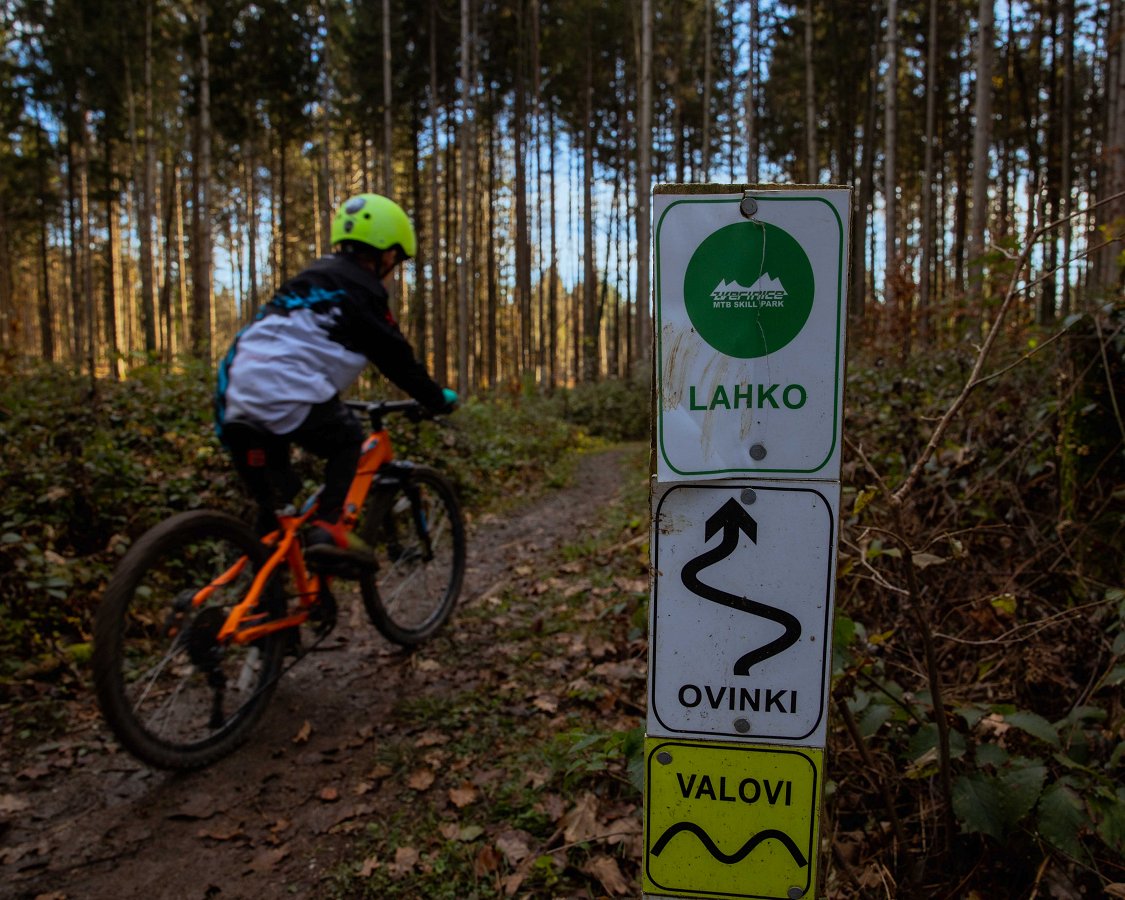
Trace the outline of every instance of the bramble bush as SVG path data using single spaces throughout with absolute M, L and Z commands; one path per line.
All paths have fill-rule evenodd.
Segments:
M 114 565 L 138 536 L 174 511 L 204 507 L 225 509 L 250 521 L 252 509 L 212 429 L 212 376 L 200 365 L 174 371 L 161 367 L 138 368 L 123 382 L 92 382 L 60 367 L 43 366 L 6 380 L 0 390 L 0 537 L 0 678 L 14 674 L 32 660 L 45 656 L 80 658 L 86 651 L 93 609 Z M 566 400 L 531 392 L 527 396 L 498 394 L 468 400 L 448 421 L 449 427 L 391 421 L 400 454 L 441 467 L 455 480 L 468 513 L 499 498 L 565 480 L 570 451 L 590 444 L 584 429 L 599 430 L 594 408 L 586 403 L 582 427 L 563 418 Z M 297 467 L 309 486 L 319 480 L 319 467 L 307 459 Z M 604 423 L 622 418 L 619 406 L 606 407 Z
M 1054 884 L 1055 896 L 1098 895 L 1108 884 L 1125 882 L 1125 726 L 1120 695 L 1125 679 L 1125 590 L 1120 563 L 1125 546 L 1122 486 L 1125 482 L 1124 432 L 1108 393 L 1125 382 L 1125 314 L 1119 309 L 1094 326 L 1088 315 L 1068 321 L 1065 336 L 1037 353 L 1046 336 L 1033 330 L 1009 335 L 1009 359 L 1033 354 L 975 391 L 900 508 L 890 496 L 919 456 L 935 424 L 961 389 L 973 361 L 974 348 L 915 352 L 907 362 L 885 358 L 877 345 L 857 347 L 849 363 L 834 672 L 837 729 L 832 739 L 834 783 L 830 802 L 846 860 L 882 860 L 903 895 L 926 895 L 961 877 L 1009 896 L 1033 896 L 1040 882 Z M 941 800 L 943 765 L 948 778 L 950 807 Z M 842 880 L 836 887 L 841 898 L 855 895 Z M 941 746 L 939 725 L 947 730 L 947 751 Z M 861 886 L 864 863 L 852 875 Z

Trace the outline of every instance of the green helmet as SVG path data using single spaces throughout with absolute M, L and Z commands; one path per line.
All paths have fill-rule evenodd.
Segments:
M 413 257 L 416 251 L 416 237 L 412 223 L 402 208 L 395 202 L 383 196 L 371 193 L 353 196 L 341 206 L 332 222 L 330 240 L 332 245 L 347 241 L 354 241 L 381 250 L 398 248 L 404 258 Z

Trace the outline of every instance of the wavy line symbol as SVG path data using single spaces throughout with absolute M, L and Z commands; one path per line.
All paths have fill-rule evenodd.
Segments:
M 682 832 L 694 834 L 713 858 L 725 864 L 732 865 L 742 861 L 760 844 L 767 840 L 776 840 L 784 846 L 799 867 L 807 867 L 808 861 L 794 841 L 785 833 L 776 829 L 765 829 L 756 833 L 747 840 L 740 849 L 733 854 L 723 853 L 704 829 L 695 823 L 684 821 L 675 824 L 666 829 L 653 846 L 650 853 L 654 856 L 659 856 L 673 838 Z
M 709 517 L 705 524 L 705 540 L 710 540 L 716 532 L 722 530 L 722 539 L 718 545 L 689 561 L 682 570 L 681 579 L 687 589 L 709 601 L 775 622 L 784 628 L 784 634 L 741 657 L 735 662 L 734 675 L 747 676 L 752 666 L 784 651 L 799 640 L 802 632 L 800 621 L 789 612 L 754 600 L 725 592 L 702 582 L 698 576 L 702 570 L 730 556 L 738 547 L 738 532 L 742 530 L 752 542 L 757 543 L 757 523 L 735 499 L 731 498 L 718 510 Z

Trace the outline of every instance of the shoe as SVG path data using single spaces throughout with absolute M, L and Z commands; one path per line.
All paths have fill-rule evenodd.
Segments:
M 339 525 L 321 520 L 315 520 L 306 534 L 305 558 L 313 567 L 335 569 L 341 566 L 356 568 L 366 571 L 377 568 L 376 558 L 373 549 L 352 532 Z

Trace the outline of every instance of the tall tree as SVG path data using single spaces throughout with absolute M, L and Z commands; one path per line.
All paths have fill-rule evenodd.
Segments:
M 635 358 L 646 367 L 651 357 L 652 330 L 649 275 L 651 234 L 650 230 L 652 173 L 651 169 L 653 64 L 653 0 L 641 0 L 639 77 L 637 122 L 637 172 L 636 189 L 637 203 L 636 224 L 638 257 L 636 298 L 637 312 L 637 343 Z
M 884 96 L 884 166 L 885 234 L 885 258 L 884 295 L 887 311 L 892 314 L 896 309 L 896 283 L 898 276 L 898 213 L 896 155 L 898 138 L 897 133 L 898 53 L 897 28 L 897 0 L 888 0 L 887 9 L 886 68 Z
M 210 363 L 213 336 L 212 233 L 211 217 L 212 199 L 212 182 L 211 159 L 212 146 L 210 62 L 208 19 L 208 8 L 206 0 L 196 0 L 196 19 L 198 30 L 196 145 L 197 154 L 194 164 L 193 240 L 192 253 L 193 270 L 192 313 L 192 353 L 196 358 Z
M 989 205 L 989 189 L 990 149 L 992 137 L 992 82 L 994 47 L 994 0 L 979 0 L 978 21 L 978 42 L 976 59 L 975 106 L 973 142 L 972 177 L 968 254 L 971 290 L 983 291 L 983 260 L 985 249 L 985 235 Z
M 922 181 L 920 286 L 919 291 L 919 322 L 921 335 L 925 339 L 929 337 L 931 289 L 931 269 L 933 258 L 934 210 L 935 150 L 936 136 L 936 106 L 938 22 L 938 0 L 928 0 L 928 15 L 926 73 L 926 113 L 924 163 Z
M 819 179 L 818 171 L 819 167 L 817 151 L 817 114 L 814 67 L 814 29 L 812 0 L 805 0 L 804 17 L 805 124 L 806 181 L 811 184 L 816 183 Z
M 458 282 L 458 389 L 466 393 L 470 391 L 469 370 L 469 346 L 470 268 L 469 239 L 469 187 L 472 165 L 471 147 L 475 143 L 471 56 L 475 40 L 472 27 L 472 0 L 460 0 L 461 31 L 460 60 L 461 90 L 461 123 L 459 137 L 461 156 L 461 170 L 459 188 L 459 202 L 460 220 L 458 224 L 459 239 Z

